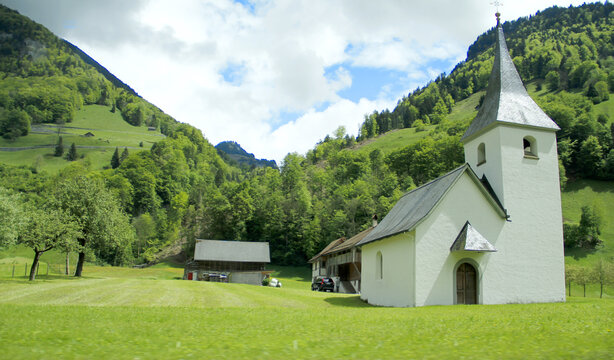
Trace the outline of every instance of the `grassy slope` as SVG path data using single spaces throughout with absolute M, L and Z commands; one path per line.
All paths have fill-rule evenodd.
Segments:
M 153 143 L 164 137 L 157 131 L 150 131 L 145 127 L 134 127 L 124 121 L 119 112 L 111 113 L 109 107 L 97 105 L 87 105 L 77 112 L 74 121 L 66 124 L 60 129 L 66 152 L 73 142 L 78 146 L 78 155 L 85 155 L 85 159 L 89 160 L 93 169 L 99 169 L 109 164 L 115 147 L 129 147 L 129 151 L 138 151 L 151 148 Z M 54 148 L 43 148 L 10 152 L 0 151 L 0 162 L 16 165 L 25 165 L 29 166 L 37 162 L 41 163 L 39 170 L 56 172 L 68 163 L 65 159 L 52 156 Z M 0 147 L 24 147 L 40 145 L 55 145 L 57 141 L 57 126 L 50 124 L 34 125 L 30 135 L 11 141 L 0 138 Z M 79 148 L 79 146 L 94 146 L 102 148 L 91 149 Z M 86 132 L 94 133 L 94 137 L 83 137 Z M 143 148 L 139 147 L 139 142 L 143 142 Z
M 368 153 L 375 149 L 379 149 L 386 154 L 412 144 L 429 135 L 430 130 L 435 126 L 428 126 L 426 131 L 416 132 L 416 128 L 409 128 L 391 131 L 372 139 L 370 139 L 358 144 L 351 149 L 355 151 Z M 480 98 L 485 92 L 479 92 L 466 99 L 459 102 L 453 107 L 453 111 L 448 115 L 448 119 L 455 122 L 460 121 L 468 123 L 474 118 L 477 113 L 476 107 Z
M 390 131 L 375 138 L 367 140 L 355 146 L 352 151 L 355 151 L 367 154 L 376 149 L 380 150 L 386 154 L 403 147 L 414 143 L 427 136 L 433 127 L 429 126 L 426 131 L 416 132 L 416 128 L 409 128 Z
M 0 347 L 5 358 L 187 358 L 383 358 L 459 358 L 469 354 L 475 358 L 606 358 L 613 353 L 614 300 L 571 298 L 567 303 L 488 306 L 442 306 L 407 309 L 370 307 L 353 295 L 318 293 L 309 291 L 309 281 L 299 280 L 309 276 L 309 269 L 284 268 L 277 274 L 285 285 L 281 289 L 245 285 L 151 279 L 182 270 L 163 266 L 146 269 L 97 268 L 86 266 L 83 279 L 49 278 L 30 283 L 23 278 L 16 279 L 0 276 Z

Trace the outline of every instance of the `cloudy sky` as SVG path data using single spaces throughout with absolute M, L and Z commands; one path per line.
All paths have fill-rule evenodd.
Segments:
M 393 109 L 398 99 L 442 73 L 451 71 L 454 65 L 465 58 L 467 49 L 477 36 L 495 25 L 493 0 L 180 0 L 0 0 L 3 4 L 40 23 L 83 50 L 145 98 L 179 121 L 189 123 L 202 130 L 206 138 L 214 144 L 226 140 L 235 140 L 259 158 L 281 160 L 289 152 L 304 153 L 342 124 L 354 136 L 365 114 L 374 110 Z M 582 4 L 584 0 L 504 0 L 500 10 L 503 20 L 513 20 L 554 5 L 565 6 Z

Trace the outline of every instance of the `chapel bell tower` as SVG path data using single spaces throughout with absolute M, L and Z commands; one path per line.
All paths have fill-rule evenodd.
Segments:
M 560 128 L 539 107 L 528 94 L 509 54 L 498 12 L 497 13 L 496 42 L 494 62 L 484 101 L 477 115 L 461 139 L 464 145 L 465 159 L 480 178 L 485 178 L 512 219 L 520 213 L 531 213 L 538 208 L 534 202 L 551 197 L 553 202 L 557 204 L 560 214 L 560 197 L 557 150 L 556 145 L 556 132 Z
M 519 302 L 542 302 L 565 301 L 564 261 L 562 215 L 556 135 L 559 128 L 539 107 L 528 94 L 510 56 L 497 12 L 496 42 L 494 62 L 483 104 L 461 140 L 464 145 L 465 160 L 487 187 L 491 189 L 507 213 L 508 218 L 501 227 L 494 243 L 498 251 L 496 256 L 501 260 L 498 271 L 508 275 L 505 286 L 508 301 Z M 496 286 L 502 285 L 493 280 Z

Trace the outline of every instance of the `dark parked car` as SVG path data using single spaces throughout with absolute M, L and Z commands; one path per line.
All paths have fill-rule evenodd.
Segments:
M 334 292 L 335 286 L 334 280 L 331 278 L 318 276 L 313 280 L 312 287 L 312 291 L 323 291 Z

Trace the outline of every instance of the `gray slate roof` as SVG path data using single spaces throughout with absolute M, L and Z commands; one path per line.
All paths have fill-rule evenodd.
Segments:
M 493 207 L 503 218 L 506 218 L 507 214 L 505 209 L 501 205 L 495 194 L 487 189 L 482 181 L 481 182 L 468 164 L 464 164 L 448 173 L 403 195 L 395 205 L 379 224 L 366 236 L 356 245 L 359 246 L 391 236 L 413 230 L 431 212 L 461 175 L 466 171 L 475 182 L 481 192 L 486 196 Z
M 194 260 L 199 261 L 218 261 L 241 262 L 263 262 L 270 263 L 269 242 L 248 242 L 236 241 L 214 240 L 197 240 L 194 255 Z
M 483 103 L 476 117 L 466 131 L 461 140 L 465 142 L 498 123 L 520 126 L 527 126 L 548 129 L 555 131 L 560 129 L 554 121 L 550 119 L 532 99 L 528 94 L 509 54 L 502 27 L 498 25 L 494 64 L 490 76 L 486 95 Z
M 430 182 L 403 195 L 391 210 L 377 226 L 363 239 L 357 244 L 359 246 L 413 229 L 434 207 L 451 186 L 469 166 L 466 164 Z
M 452 251 L 472 251 L 495 252 L 497 251 L 495 247 L 482 235 L 467 221 L 464 225 L 459 234 L 452 245 L 450 249 Z

